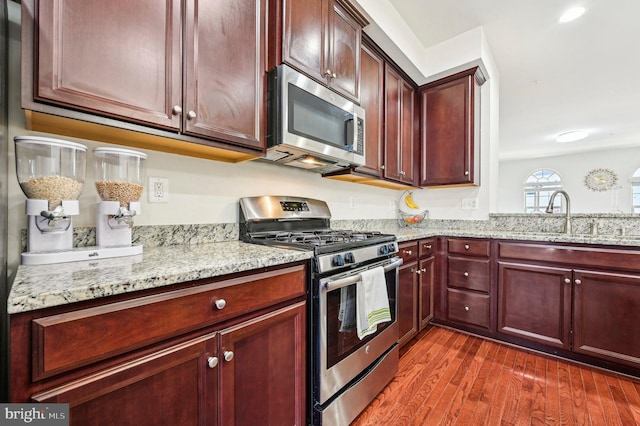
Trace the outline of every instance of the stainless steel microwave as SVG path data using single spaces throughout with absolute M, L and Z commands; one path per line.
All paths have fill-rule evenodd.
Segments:
M 281 65 L 269 72 L 268 91 L 268 120 L 266 160 L 321 173 L 326 173 L 353 166 L 363 165 L 365 161 L 365 111 L 360 106 L 286 65 Z

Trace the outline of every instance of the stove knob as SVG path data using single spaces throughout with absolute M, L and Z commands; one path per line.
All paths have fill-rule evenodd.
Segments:
M 395 245 L 396 244 L 392 243 L 388 245 L 388 252 L 391 253 L 395 252 L 396 251 L 395 246 Z
M 355 263 L 355 259 L 353 253 L 351 252 L 349 252 L 345 254 L 344 259 L 346 263 Z
M 386 245 L 383 245 L 379 247 L 378 254 L 380 255 L 384 255 L 389 253 L 388 248 Z
M 344 266 L 344 260 L 342 256 L 343 255 L 337 254 L 339 255 L 334 256 L 332 260 L 332 266 Z

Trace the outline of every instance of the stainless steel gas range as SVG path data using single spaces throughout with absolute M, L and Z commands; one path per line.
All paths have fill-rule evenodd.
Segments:
M 240 239 L 246 242 L 300 250 L 313 250 L 314 254 L 310 267 L 309 299 L 308 310 L 309 340 L 308 350 L 309 356 L 309 422 L 314 425 L 348 425 L 365 408 L 396 374 L 398 367 L 398 326 L 396 317 L 398 289 L 398 268 L 403 262 L 397 255 L 398 246 L 394 235 L 377 232 L 360 232 L 331 229 L 330 224 L 330 210 L 324 201 L 306 198 L 281 196 L 260 196 L 240 199 Z M 378 324 L 374 332 L 361 338 L 354 324 L 356 312 L 357 289 L 362 289 L 362 275 L 375 268 L 382 268 L 390 319 Z

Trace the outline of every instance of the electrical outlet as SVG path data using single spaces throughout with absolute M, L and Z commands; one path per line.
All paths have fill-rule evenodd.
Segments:
M 475 210 L 479 208 L 479 199 L 477 198 L 466 198 L 462 199 L 462 209 L 465 210 Z
M 355 199 L 353 196 L 350 196 L 349 203 L 350 201 L 350 207 L 352 208 L 356 208 L 356 204 Z
M 149 177 L 148 182 L 148 199 L 149 203 L 164 203 L 168 202 L 169 192 L 169 181 L 167 178 Z

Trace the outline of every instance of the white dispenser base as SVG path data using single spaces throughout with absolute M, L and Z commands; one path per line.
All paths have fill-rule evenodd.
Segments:
M 88 247 L 80 247 L 69 250 L 52 251 L 44 252 L 26 252 L 21 254 L 21 261 L 22 265 L 39 265 L 79 261 L 95 260 L 118 257 L 138 255 L 143 253 L 143 246 L 138 245 L 134 246 L 114 247 L 98 247 L 94 246 Z
M 117 201 L 101 201 L 98 205 L 96 223 L 96 243 L 98 247 L 116 247 L 131 246 L 132 232 L 132 228 L 125 223 L 118 225 L 113 218 L 120 213 L 120 203 Z M 128 207 L 130 212 L 138 215 L 141 211 L 139 202 L 131 202 Z
M 77 200 L 62 200 L 62 206 L 66 219 L 60 219 L 59 228 L 46 225 L 49 220 L 41 215 L 41 212 L 45 212 L 49 210 L 49 204 L 48 200 L 33 199 L 27 199 L 25 205 L 25 212 L 28 216 L 27 231 L 27 251 L 39 252 L 52 251 L 71 250 L 73 246 L 73 229 L 72 216 L 79 214 L 79 204 Z

